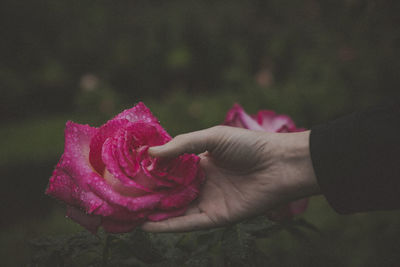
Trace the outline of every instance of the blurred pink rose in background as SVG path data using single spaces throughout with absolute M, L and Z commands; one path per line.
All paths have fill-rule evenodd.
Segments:
M 254 115 L 248 115 L 239 104 L 235 104 L 228 112 L 225 119 L 224 125 L 248 129 L 251 130 L 256 130 L 270 132 L 295 132 L 304 131 L 304 128 L 297 128 L 294 122 L 289 116 L 277 114 L 273 111 L 269 110 L 262 110 Z M 267 213 L 267 217 L 271 220 L 276 221 L 281 221 L 289 219 L 296 215 L 304 212 L 308 205 L 308 198 L 292 201 L 286 205 L 282 206 Z
M 185 154 L 173 159 L 162 159 L 150 157 L 147 152 L 149 147 L 163 144 L 171 140 L 170 135 L 162 128 L 157 119 L 143 103 L 139 103 L 134 107 L 123 112 L 99 128 L 68 122 L 65 129 L 65 150 L 51 177 L 46 193 L 66 203 L 68 216 L 95 234 L 101 225 L 106 232 L 121 233 L 130 231 L 145 221 L 159 221 L 170 217 L 182 215 L 186 210 L 188 206 L 199 194 L 199 188 L 204 180 L 204 174 L 198 165 L 200 158 L 193 154 Z

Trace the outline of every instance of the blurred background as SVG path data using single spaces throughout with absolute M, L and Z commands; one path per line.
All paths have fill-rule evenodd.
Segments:
M 291 116 L 299 126 L 308 127 L 399 96 L 400 44 L 400 13 L 398 1 L 324 0 L 261 1 L 257 0 L 203 1 L 182 0 L 150 1 L 2 0 L 0 4 L 0 183 L 1 205 L 0 256 L 5 266 L 20 266 L 30 261 L 27 240 L 43 235 L 69 233 L 81 230 L 79 226 L 64 218 L 63 206 L 44 195 L 48 180 L 63 151 L 63 129 L 67 120 L 98 126 L 122 110 L 142 101 L 150 108 L 170 134 L 174 135 L 219 124 L 223 121 L 227 110 L 237 101 L 251 114 L 261 109 L 272 109 Z M 314 197 L 304 218 L 318 226 L 325 236 L 318 239 L 318 249 L 312 253 L 285 233 L 275 234 L 264 246 L 277 266 L 327 266 L 328 262 L 348 266 L 397 266 L 400 259 L 400 213 L 396 211 L 340 216 L 334 213 L 323 197 Z

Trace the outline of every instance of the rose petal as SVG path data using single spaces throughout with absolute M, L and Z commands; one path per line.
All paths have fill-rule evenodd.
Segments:
M 86 212 L 90 214 L 101 206 L 103 205 L 104 201 L 91 192 L 87 192 L 78 187 L 72 178 L 61 169 L 56 169 L 53 173 L 53 175 L 50 180 L 49 185 L 45 193 L 56 198 L 64 202 L 69 205 L 78 207 L 83 208 Z
M 179 156 L 178 158 L 154 158 L 152 165 L 150 170 L 148 170 L 151 176 L 156 177 L 163 178 L 167 176 L 171 168 L 171 166 L 175 166 L 177 161 L 179 160 Z
M 124 119 L 118 120 L 115 119 L 108 122 L 104 125 L 98 129 L 97 133 L 92 137 L 90 144 L 90 162 L 93 167 L 98 173 L 102 175 L 104 171 L 105 166 L 102 160 L 102 148 L 104 143 L 106 139 L 112 137 L 118 130 L 130 122 Z
M 106 201 L 110 204 L 119 206 L 124 207 L 131 211 L 141 211 L 146 209 L 150 210 L 155 208 L 159 203 L 162 197 L 165 196 L 165 193 L 161 192 L 156 193 L 138 197 L 134 198 L 121 195 L 113 190 L 111 186 L 101 177 L 97 174 L 93 173 L 89 179 L 89 186 L 92 191 L 102 199 Z
M 224 125 L 225 125 L 242 128 L 253 130 L 259 130 L 263 131 L 263 129 L 257 122 L 257 121 L 247 114 L 244 110 L 239 104 L 235 104 L 228 112 L 226 117 L 225 120 Z
M 50 181 L 46 194 L 50 195 L 65 202 L 70 206 L 74 206 L 78 208 L 84 209 L 84 211 L 79 210 L 83 213 L 85 212 L 92 215 L 99 215 L 113 218 L 115 220 L 131 222 L 145 218 L 150 213 L 149 211 L 141 212 L 132 212 L 124 208 L 116 206 L 112 206 L 105 202 L 93 193 L 91 192 L 86 192 L 80 189 L 69 176 L 60 169 L 56 169 Z M 88 230 L 93 232 L 93 228 Z M 86 227 L 84 222 L 81 224 Z
M 130 178 L 122 171 L 118 161 L 115 154 L 116 149 L 116 140 L 112 138 L 108 138 L 105 142 L 103 146 L 102 153 L 102 159 L 106 166 L 107 170 L 104 174 L 104 178 L 109 182 L 112 187 L 120 193 L 133 196 L 142 195 L 147 192 L 152 192 L 151 188 L 147 188 L 139 184 Z M 136 176 L 140 174 L 140 170 L 138 170 Z
M 302 213 L 306 210 L 308 206 L 309 200 L 308 198 L 303 198 L 305 199 L 300 199 L 292 202 L 288 204 L 293 215 L 296 215 Z
M 143 160 L 142 160 L 141 164 L 143 172 L 146 176 L 149 181 L 150 179 L 154 186 L 155 189 L 166 188 L 170 188 L 176 186 L 176 183 L 169 181 L 165 179 L 161 178 L 157 174 L 155 175 L 154 167 L 157 163 L 159 160 L 158 158 L 154 159 L 148 157 Z M 162 177 L 166 175 L 161 176 Z M 139 182 L 139 183 L 143 184 L 140 182 Z
M 117 119 L 125 119 L 131 122 L 142 121 L 152 123 L 159 123 L 157 118 L 151 113 L 150 109 L 145 106 L 143 102 L 139 102 L 138 104 L 131 108 L 125 110 L 116 116 L 113 120 Z
M 109 217 L 120 221 L 131 222 L 135 222 L 146 217 L 150 213 L 149 211 L 141 212 L 132 212 L 119 206 L 112 206 L 102 200 L 92 192 L 85 192 L 80 189 L 69 176 L 58 169 L 56 169 L 50 181 L 46 194 L 50 195 L 68 204 L 68 205 L 84 209 L 84 211 L 79 210 L 81 212 L 93 215 L 99 215 L 103 217 Z M 89 230 L 93 232 L 92 229 Z
M 122 195 L 132 197 L 136 197 L 144 195 L 147 193 L 151 193 L 148 189 L 143 190 L 138 187 L 142 186 L 136 183 L 132 186 L 124 185 L 120 180 L 115 177 L 107 170 L 106 170 L 104 175 L 104 179 L 113 189 L 113 190 Z
M 62 169 L 69 174 L 76 184 L 85 191 L 89 191 L 86 182 L 86 177 L 94 171 L 89 162 L 90 141 L 97 131 L 98 130 L 87 125 L 82 125 L 78 124 L 68 121 L 66 125 L 65 132 L 65 145 L 64 152 L 63 156 L 57 167 Z
M 96 234 L 99 227 L 101 223 L 101 219 L 99 216 L 95 216 L 89 215 L 77 208 L 72 206 L 67 206 L 67 217 L 68 217 L 75 221 L 88 230 L 94 234 Z
M 135 197 L 139 195 L 143 195 L 146 192 L 153 192 L 153 190 L 158 184 L 169 185 L 151 178 L 151 174 L 148 178 L 148 173 L 142 165 L 141 159 L 148 159 L 147 151 L 149 146 L 163 144 L 170 140 L 169 136 L 164 134 L 160 129 L 162 129 L 160 125 L 141 122 L 135 122 L 129 123 L 123 128 L 117 131 L 114 137 L 110 137 L 104 142 L 102 150 L 102 160 L 107 169 L 104 175 L 107 181 L 111 182 L 114 189 L 123 194 Z M 131 154 L 131 157 L 135 156 L 137 158 L 128 160 L 125 156 L 128 152 L 121 152 L 128 149 L 124 143 L 130 142 L 135 152 Z M 108 176 L 107 170 L 111 175 L 112 176 Z M 117 178 L 119 182 L 112 178 Z
M 288 132 L 296 128 L 296 127 L 293 121 L 289 116 L 285 115 L 279 115 L 274 112 L 275 111 L 266 110 L 262 110 L 264 111 L 259 111 L 257 114 L 257 121 L 265 131 L 270 132 L 278 132 L 284 127 L 288 128 Z
M 132 149 L 132 139 L 129 132 L 128 132 L 124 130 L 124 131 L 119 132 L 121 133 L 117 136 L 116 135 L 117 141 L 117 147 L 119 148 L 116 152 L 116 154 L 119 164 L 123 170 L 126 175 L 130 177 L 134 177 L 138 172 L 140 169 L 140 165 L 137 159 L 136 150 Z
M 187 208 L 187 206 L 180 209 L 173 210 L 167 211 L 161 211 L 153 213 L 148 216 L 148 219 L 151 221 L 159 221 L 164 220 L 171 217 L 176 217 L 182 215 L 186 212 Z
M 200 160 L 200 159 L 197 155 L 193 154 L 185 154 L 181 156 L 178 159 L 172 167 L 168 174 L 166 178 L 174 181 L 179 184 L 186 185 L 184 186 L 191 184 L 196 178 L 198 174 L 198 168 L 199 170 L 198 164 Z
M 65 173 L 65 172 L 58 168 L 56 168 L 53 172 L 52 177 L 51 177 L 47 188 L 45 193 L 48 195 L 52 196 L 67 203 L 72 203 L 74 200 L 73 193 L 76 189 L 77 188 L 76 184 L 72 181 L 71 177 Z
M 169 135 L 159 124 L 157 119 L 145 105 L 141 101 L 137 105 L 130 109 L 125 110 L 102 126 L 100 128 L 98 132 L 94 137 L 90 145 L 90 162 L 95 170 L 101 175 L 104 170 L 105 166 L 101 159 L 101 152 L 103 144 L 107 138 L 112 137 L 117 130 L 124 126 L 129 122 L 136 122 L 140 121 L 148 123 L 159 126 L 158 131 L 159 129 L 160 134 L 164 136 L 169 140 L 172 138 Z
M 198 196 L 199 192 L 199 187 L 200 181 L 196 181 L 190 185 L 175 190 L 168 195 L 161 199 L 161 204 L 160 202 L 159 208 L 163 210 L 169 210 L 174 209 L 181 208 L 188 205 L 191 202 Z
M 172 139 L 170 135 L 157 123 L 146 123 L 142 121 L 130 123 L 126 126 L 126 131 L 130 133 L 134 137 L 136 141 L 136 145 L 141 146 L 156 146 L 164 144 Z
M 268 212 L 267 215 L 268 219 L 272 220 L 273 221 L 282 221 L 290 219 L 296 215 L 303 213 L 307 208 L 308 206 L 308 198 L 303 198 L 305 199 L 300 199 L 289 203 L 278 208 Z

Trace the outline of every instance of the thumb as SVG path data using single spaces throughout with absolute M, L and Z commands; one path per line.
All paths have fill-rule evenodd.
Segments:
M 169 142 L 163 145 L 149 148 L 148 152 L 151 156 L 158 157 L 176 157 L 182 154 L 187 153 L 193 153 L 198 154 L 207 151 L 212 151 L 216 145 L 217 134 L 217 130 L 218 126 L 206 129 L 189 133 L 179 135 L 174 138 Z

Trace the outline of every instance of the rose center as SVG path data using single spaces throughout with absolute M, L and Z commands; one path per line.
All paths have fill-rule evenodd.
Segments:
M 148 156 L 147 151 L 149 146 L 141 144 L 135 137 L 132 132 L 126 131 L 119 131 L 115 136 L 108 139 L 103 146 L 103 160 L 106 166 L 103 176 L 106 181 L 113 187 L 113 189 L 124 195 L 135 196 L 139 196 L 151 192 L 155 187 L 154 181 L 151 178 L 150 172 L 154 166 L 154 160 Z

